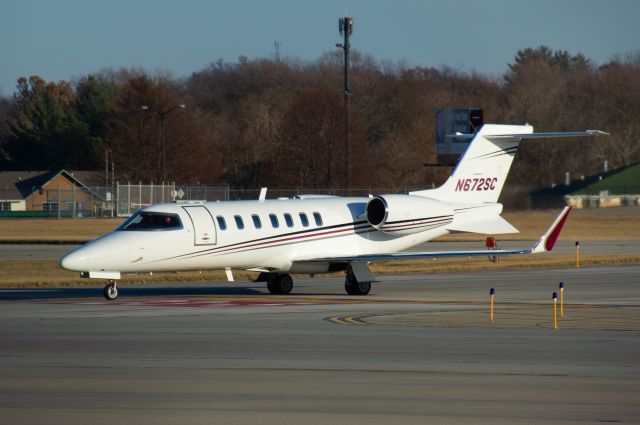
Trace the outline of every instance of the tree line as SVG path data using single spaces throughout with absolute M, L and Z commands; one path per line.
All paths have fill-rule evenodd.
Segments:
M 0 98 L 0 170 L 102 170 L 107 156 L 115 165 L 116 181 L 151 182 L 174 181 L 180 184 L 224 184 L 241 189 L 265 186 L 285 188 L 338 188 L 346 186 L 344 105 L 342 87 L 342 56 L 334 51 L 313 61 L 241 57 L 235 64 L 219 60 L 183 79 L 139 69 L 104 70 L 72 81 L 48 82 L 37 76 L 19 78 L 14 94 Z M 563 131 L 595 128 L 610 132 L 611 137 L 571 142 L 536 141 L 523 143 L 508 183 L 535 188 L 562 182 L 567 171 L 574 177 L 599 173 L 605 160 L 611 169 L 640 161 L 640 53 L 617 57 L 597 67 L 586 57 L 542 47 L 519 50 L 503 76 L 491 76 L 448 68 L 410 67 L 353 52 L 350 133 L 352 187 L 416 188 L 440 184 L 451 170 L 423 165 L 436 162 L 435 139 L 435 113 L 438 108 L 482 107 L 486 123 L 534 124 L 536 131 Z

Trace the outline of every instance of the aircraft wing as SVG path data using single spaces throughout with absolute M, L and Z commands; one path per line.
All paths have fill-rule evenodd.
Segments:
M 352 262 L 359 262 L 400 259 L 438 258 L 451 257 L 492 256 L 539 253 L 551 251 L 566 221 L 572 208 L 567 205 L 556 218 L 552 224 L 545 233 L 533 247 L 528 249 L 512 250 L 485 250 L 463 251 L 438 251 L 416 252 L 403 252 L 389 253 L 367 254 L 348 256 L 327 257 L 308 259 L 300 259 L 295 261 L 324 262 L 333 262 L 337 263 Z
M 326 262 L 340 262 L 363 261 L 378 261 L 383 260 L 406 259 L 434 258 L 455 257 L 486 256 L 524 254 L 532 253 L 532 249 L 524 249 L 522 250 L 485 250 L 463 251 L 436 251 L 414 252 L 385 253 L 377 254 L 370 254 L 336 257 L 327 257 L 301 261 Z

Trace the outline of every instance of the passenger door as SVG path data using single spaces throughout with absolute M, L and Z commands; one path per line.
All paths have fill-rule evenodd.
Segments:
M 214 220 L 212 216 L 205 206 L 201 205 L 196 206 L 182 206 L 189 216 L 192 222 L 194 230 L 194 245 L 216 245 L 216 230 Z

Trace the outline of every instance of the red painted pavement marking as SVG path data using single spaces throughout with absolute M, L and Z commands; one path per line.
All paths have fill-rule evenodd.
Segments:
M 208 307 L 262 307 L 285 306 L 316 305 L 321 303 L 307 302 L 280 302 L 249 300 L 213 300 L 169 299 L 167 300 L 141 300 L 137 301 L 133 300 L 120 301 L 72 302 L 67 302 L 73 304 L 96 305 L 138 306 L 163 307 L 199 308 Z

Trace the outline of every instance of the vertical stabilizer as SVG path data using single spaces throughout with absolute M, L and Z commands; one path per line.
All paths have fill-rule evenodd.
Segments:
M 496 203 L 506 180 L 510 168 L 521 138 L 507 137 L 502 138 L 498 137 L 487 138 L 491 136 L 510 135 L 516 134 L 523 135 L 533 133 L 533 127 L 528 125 L 507 125 L 485 124 L 475 136 L 453 173 L 443 185 L 436 189 L 412 192 L 411 195 L 427 196 L 444 201 L 466 203 Z

